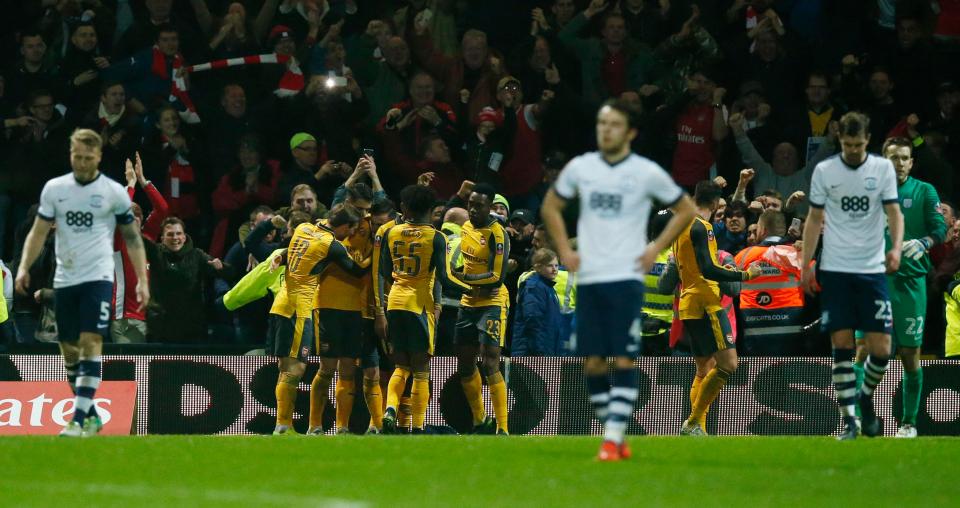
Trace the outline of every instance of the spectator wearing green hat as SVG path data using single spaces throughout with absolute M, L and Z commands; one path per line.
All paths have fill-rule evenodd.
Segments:
M 277 191 L 277 201 L 286 201 L 295 187 L 305 183 L 315 190 L 320 203 L 325 204 L 330 203 L 336 189 L 352 171 L 352 167 L 342 162 L 328 160 L 318 167 L 320 145 L 314 135 L 304 132 L 297 132 L 290 140 L 291 159 L 284 167 Z

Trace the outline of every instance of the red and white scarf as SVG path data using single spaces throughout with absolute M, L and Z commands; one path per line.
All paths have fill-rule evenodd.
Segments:
M 249 65 L 270 64 L 285 64 L 287 68 L 280 80 L 277 88 L 273 93 L 279 97 L 292 97 L 301 91 L 305 85 L 305 80 L 296 58 L 289 55 L 281 55 L 274 53 L 216 60 L 200 64 L 185 67 L 186 72 L 196 72 Z

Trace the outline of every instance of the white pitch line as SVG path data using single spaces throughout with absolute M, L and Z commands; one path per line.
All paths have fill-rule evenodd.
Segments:
M 190 502 L 203 501 L 226 503 L 234 503 L 284 506 L 288 508 L 290 505 L 309 506 L 320 508 L 368 508 L 370 503 L 354 500 L 256 490 L 237 489 L 223 490 L 203 488 L 192 489 L 144 484 L 128 484 L 73 482 L 58 481 L 57 483 L 18 482 L 17 487 L 27 487 L 27 490 L 40 489 L 49 493 L 52 489 L 75 494 L 79 492 L 140 499 L 140 500 L 152 498 L 157 501 L 168 502 L 173 498 L 178 501 L 186 501 Z

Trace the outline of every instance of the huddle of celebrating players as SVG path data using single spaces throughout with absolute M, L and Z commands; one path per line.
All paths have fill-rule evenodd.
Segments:
M 337 433 L 346 433 L 353 405 L 355 368 L 363 368 L 363 392 L 371 418 L 368 433 L 394 432 L 409 425 L 411 433 L 423 433 L 429 394 L 429 367 L 441 305 L 441 283 L 458 285 L 463 291 L 455 338 L 458 350 L 463 387 L 474 418 L 475 432 L 507 434 L 507 389 L 499 367 L 509 301 L 504 282 L 510 242 L 503 226 L 489 213 L 496 193 L 491 186 L 476 184 L 468 200 L 469 221 L 464 225 L 458 250 L 449 253 L 444 235 L 430 224 L 436 196 L 432 188 L 411 184 L 400 193 L 401 215 L 386 223 L 374 224 L 366 211 L 370 204 L 350 200 L 333 208 L 326 220 L 298 225 L 281 262 L 286 264 L 286 275 L 271 310 L 280 373 L 276 388 L 277 418 L 274 434 L 292 434 L 293 407 L 308 355 L 318 353 L 322 364 L 311 384 L 308 434 L 323 434 L 323 414 L 327 393 L 335 372 L 339 372 L 335 393 Z M 484 411 L 480 374 L 475 363 L 480 355 L 496 418 L 489 418 Z M 400 407 L 407 381 L 412 377 L 409 422 L 401 423 Z M 384 402 L 378 371 L 394 363 Z M 462 258 L 462 267 L 454 266 Z

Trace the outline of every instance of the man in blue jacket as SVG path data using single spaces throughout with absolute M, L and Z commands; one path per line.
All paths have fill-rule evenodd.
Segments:
M 558 298 L 553 288 L 558 271 L 558 259 L 556 254 L 548 249 L 538 249 L 533 256 L 533 271 L 525 273 L 520 277 L 518 302 L 514 323 L 512 350 L 512 357 L 527 356 L 560 356 L 568 354 L 561 338 L 561 316 Z

